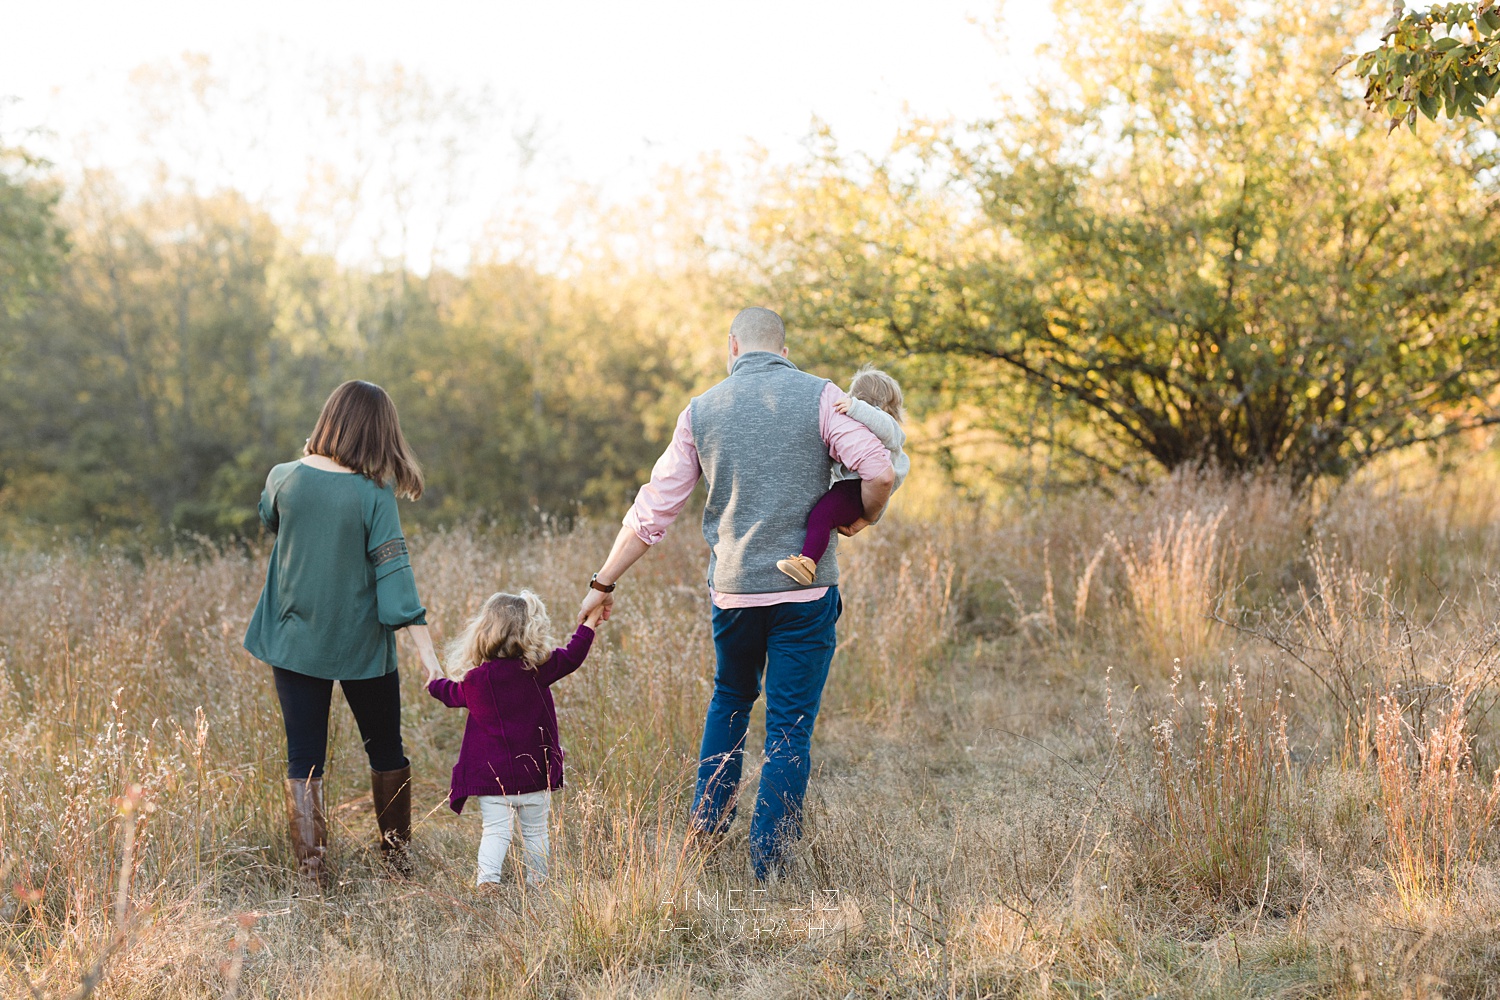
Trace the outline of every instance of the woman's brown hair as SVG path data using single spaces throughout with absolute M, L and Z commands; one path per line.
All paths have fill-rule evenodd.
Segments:
M 418 499 L 424 490 L 421 470 L 402 433 L 396 408 L 388 393 L 378 385 L 360 380 L 350 380 L 339 385 L 327 399 L 305 448 L 304 454 L 323 456 L 366 476 L 383 488 L 388 478 L 394 480 L 397 495 Z

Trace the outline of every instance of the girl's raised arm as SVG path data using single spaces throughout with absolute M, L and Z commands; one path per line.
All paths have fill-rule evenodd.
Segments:
M 579 626 L 565 647 L 555 650 L 547 662 L 537 670 L 544 683 L 550 684 L 575 671 L 583 664 L 590 650 L 595 634 L 592 628 L 585 624 Z

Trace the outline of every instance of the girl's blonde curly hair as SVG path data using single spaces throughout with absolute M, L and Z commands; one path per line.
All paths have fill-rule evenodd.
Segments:
M 487 661 L 502 659 L 519 659 L 529 669 L 535 669 L 548 660 L 555 645 L 550 618 L 542 600 L 528 589 L 517 594 L 495 593 L 487 599 L 479 612 L 446 648 L 446 667 L 449 675 L 459 681 L 470 670 Z
M 887 413 L 899 423 L 904 423 L 906 418 L 902 388 L 897 381 L 886 373 L 867 364 L 857 370 L 849 386 L 848 395 L 861 400 Z

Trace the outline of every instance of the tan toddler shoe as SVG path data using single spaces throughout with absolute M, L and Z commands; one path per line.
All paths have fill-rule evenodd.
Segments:
M 777 568 L 786 575 L 803 586 L 814 584 L 817 565 L 812 559 L 799 554 L 777 561 Z

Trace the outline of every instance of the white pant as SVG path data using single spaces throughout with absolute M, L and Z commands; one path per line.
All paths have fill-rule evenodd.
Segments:
M 483 822 L 483 832 L 478 853 L 478 884 L 501 882 L 502 866 L 512 838 L 513 816 L 519 820 L 523 842 L 523 865 L 528 883 L 537 884 L 547 877 L 549 851 L 548 828 L 550 792 L 544 790 L 516 795 L 477 796 Z

